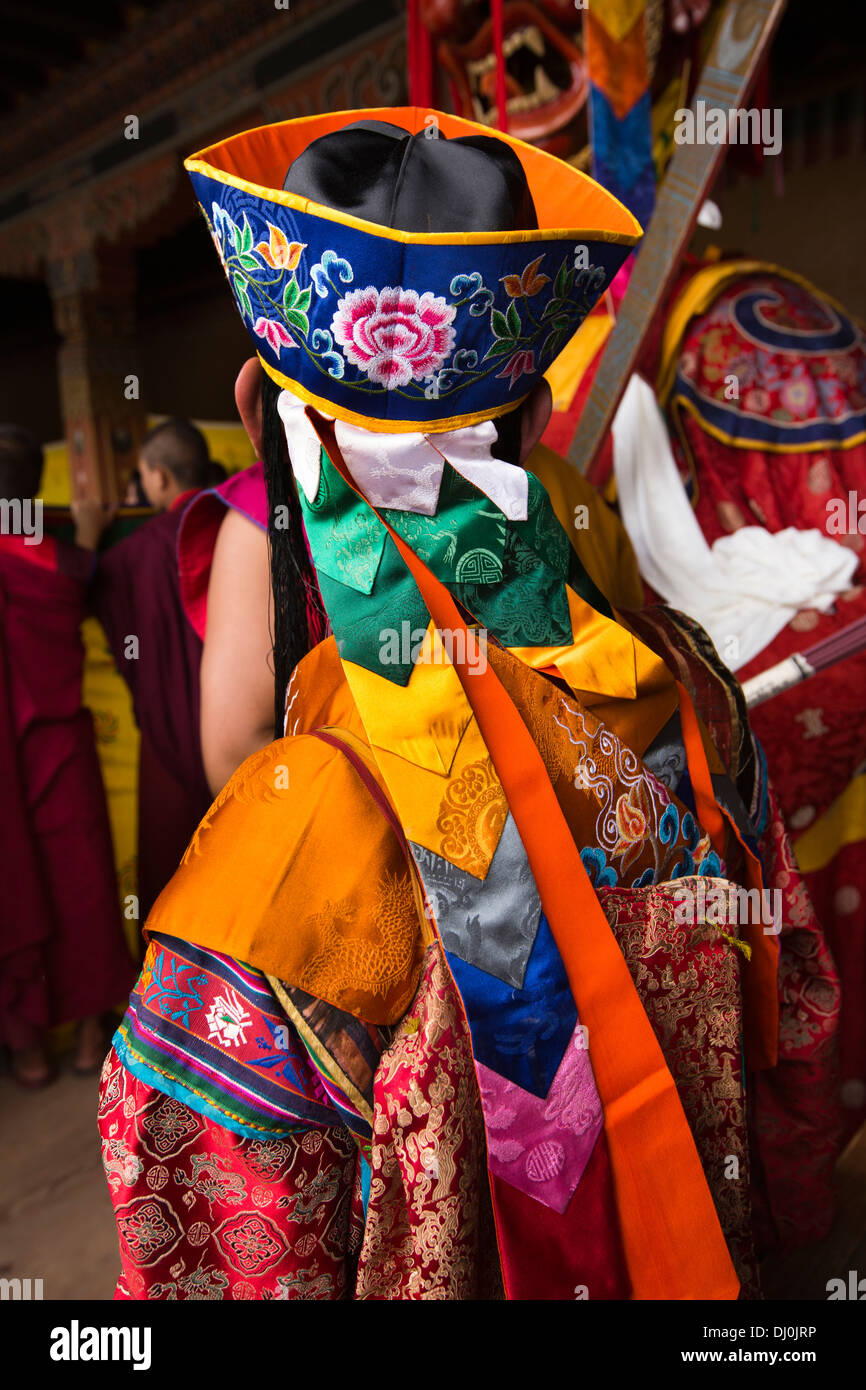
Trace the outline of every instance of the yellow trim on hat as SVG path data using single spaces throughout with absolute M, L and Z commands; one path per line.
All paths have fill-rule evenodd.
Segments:
M 509 413 L 518 408 L 528 396 L 529 392 L 524 393 L 520 398 L 498 407 L 489 406 L 482 410 L 441 419 L 381 419 L 373 415 L 360 413 L 338 405 L 333 400 L 313 393 L 299 382 L 281 372 L 258 355 L 262 368 L 274 382 L 326 416 L 375 432 L 405 434 L 411 432 L 431 434 L 451 431 L 487 421 Z

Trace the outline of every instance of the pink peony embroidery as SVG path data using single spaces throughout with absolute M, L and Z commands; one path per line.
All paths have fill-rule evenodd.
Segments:
M 261 317 L 254 323 L 254 333 L 266 340 L 274 352 L 278 356 L 282 348 L 293 347 L 297 345 L 289 332 L 279 321 Z
M 331 325 L 336 342 L 343 347 L 346 360 L 366 373 L 371 381 L 390 390 L 427 378 L 439 369 L 453 348 L 455 337 L 453 322 L 457 310 L 443 298 L 398 287 L 379 289 L 369 286 L 350 292 L 340 300 Z

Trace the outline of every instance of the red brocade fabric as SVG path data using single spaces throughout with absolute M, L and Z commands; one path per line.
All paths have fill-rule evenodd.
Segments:
M 619 1234 L 616 1199 L 606 1140 L 602 1132 L 566 1210 L 562 1214 L 488 1173 L 485 1127 L 463 1006 L 437 942 L 429 948 L 419 988 L 376 1073 L 369 1201 L 363 1216 L 355 1145 L 345 1130 L 301 1130 L 296 1137 L 267 1140 L 245 1139 L 132 1076 L 112 1051 L 103 1072 L 100 1109 L 103 1161 L 114 1204 L 123 1268 L 116 1297 L 136 1299 L 502 1299 L 627 1299 L 631 1292 Z M 604 903 L 676 1082 L 747 1297 L 757 1289 L 750 1236 L 748 1159 L 740 1065 L 739 957 L 714 927 L 674 922 L 675 885 L 649 890 L 605 890 Z M 659 1152 L 647 1150 L 646 1162 L 663 1162 L 664 1136 L 658 1135 Z M 738 1171 L 725 1171 L 733 1154 Z
M 429 947 L 419 988 L 376 1072 L 370 1194 L 356 1293 L 358 1299 L 494 1299 L 503 1297 L 488 1179 L 484 1125 L 467 1020 L 439 944 Z
M 842 1144 L 838 1075 L 840 1004 L 839 975 L 806 884 L 797 867 L 772 788 L 769 821 L 760 844 L 767 885 L 782 892 L 783 911 L 779 969 L 780 1018 L 779 1063 L 772 1071 L 751 1075 L 753 1133 L 765 1184 L 757 1184 L 754 1199 L 757 1238 L 762 1251 L 772 1249 L 783 1253 L 825 1236 L 834 1216 L 833 1168 Z
M 752 726 L 764 749 L 785 820 L 793 836 L 808 830 L 832 806 L 866 764 L 866 721 L 863 716 L 863 693 L 866 688 L 866 652 L 857 653 L 756 708 L 750 716 Z M 866 1117 L 866 841 L 846 824 L 847 843 L 843 843 L 826 865 L 803 875 L 840 979 L 839 1069 L 844 1137 L 850 1137 Z M 808 610 L 801 612 L 755 660 L 738 674 L 745 680 L 809 645 L 866 616 L 866 590 L 858 588 L 827 616 Z
M 748 1079 L 749 1117 L 753 1163 L 753 1200 L 759 1253 L 789 1249 L 824 1235 L 832 1222 L 834 1207 L 833 1166 L 842 1144 L 839 1086 L 840 981 L 824 929 L 795 860 L 773 782 L 767 782 L 755 752 L 742 693 L 728 677 L 711 643 L 690 620 L 660 607 L 628 615 L 629 624 L 671 664 L 679 652 L 677 669 L 701 713 L 754 822 L 764 824 L 758 844 L 762 862 L 764 889 L 781 894 L 779 978 L 780 1027 L 778 1064 L 772 1071 L 754 1074 Z M 689 646 L 671 640 L 677 627 L 685 627 L 694 639 Z
M 125 1299 L 473 1299 L 502 1297 L 487 1171 L 483 1122 L 467 1023 L 439 946 L 430 948 L 421 985 L 376 1074 L 370 1193 L 365 1224 L 360 1193 L 358 1150 L 347 1129 L 303 1130 L 289 1139 L 257 1140 L 242 1137 L 133 1076 L 111 1050 L 102 1073 L 99 1114 L 104 1166 L 114 1206 L 123 1270 L 115 1297 Z
M 828 943 L 843 984 L 843 999 L 839 1064 L 843 1112 L 844 1138 L 849 1138 L 866 1118 L 866 1009 L 862 1006 L 866 995 L 866 922 L 863 915 L 866 902 L 866 845 L 861 841 L 843 845 L 828 864 L 808 876 L 810 892 L 821 920 L 826 923 Z
M 119 1299 L 204 1300 L 236 1299 L 331 1300 L 351 1297 L 353 1274 L 353 1199 L 358 1151 L 347 1129 L 305 1130 L 290 1138 L 267 1140 L 244 1138 L 136 1079 L 120 1062 L 112 1048 L 103 1070 L 99 1114 L 103 1161 L 115 1212 L 123 1271 L 114 1296 Z
M 866 721 L 863 717 L 863 692 L 866 687 L 866 652 L 859 652 L 759 706 L 749 715 L 752 726 L 763 747 L 786 819 L 795 837 L 825 812 L 847 786 L 854 772 L 866 762 Z M 866 589 L 858 587 L 837 602 L 834 613 L 820 614 L 812 610 L 801 611 L 755 659 L 736 674 L 743 682 L 796 652 L 837 633 L 855 621 L 866 618 Z
M 600 892 L 601 903 L 625 958 L 676 1085 L 741 1286 L 741 1296 L 754 1298 L 758 1287 L 756 1260 L 752 1242 L 750 1152 L 746 1125 L 747 1110 L 742 1063 L 741 975 L 748 967 L 731 941 L 700 907 L 701 879 L 691 876 L 641 891 L 613 887 Z M 642 1154 L 644 1163 L 665 1164 L 664 1135 L 658 1135 Z M 686 924 L 677 908 L 685 892 L 695 904 L 694 919 Z M 724 882 L 704 879 L 703 884 Z
M 829 447 L 815 452 L 782 452 L 730 446 L 704 430 L 687 411 L 677 412 L 677 427 L 672 433 L 674 452 L 685 476 L 692 475 L 696 481 L 695 515 L 709 543 L 746 525 L 760 525 L 774 534 L 790 526 L 800 529 L 817 528 L 856 552 L 861 563 L 854 580 L 863 579 L 866 536 L 856 530 L 836 535 L 827 525 L 834 513 L 827 506 L 832 499 L 844 499 L 847 524 L 849 490 L 862 497 L 866 463 L 866 443 L 843 449 Z
M 735 447 L 719 438 L 688 410 L 675 407 L 670 416 L 672 445 L 683 476 L 694 479 L 696 516 L 709 543 L 746 525 L 760 525 L 775 533 L 786 527 L 818 529 L 858 555 L 852 590 L 839 599 L 832 614 L 803 609 L 755 659 L 736 673 L 742 682 L 866 617 L 866 518 L 857 512 L 866 479 L 866 443 L 840 447 L 843 422 L 854 439 L 866 407 L 866 368 L 862 334 L 845 349 L 826 353 L 809 335 L 833 333 L 844 320 L 820 295 L 781 276 L 767 274 L 736 281 L 690 322 L 680 349 L 677 378 L 730 416 L 723 433 L 736 435 L 751 416 L 778 430 L 772 447 Z M 866 721 L 863 717 L 866 652 L 859 652 L 754 709 L 751 724 L 763 746 L 783 815 L 794 838 L 814 824 L 838 798 L 866 762 Z M 845 1132 L 849 1136 L 866 1117 L 866 1032 L 862 1023 L 866 991 L 866 899 L 856 866 L 866 861 L 866 844 L 862 836 L 817 873 L 805 875 L 841 977 L 841 1074 Z M 760 335 L 754 340 L 740 331 L 735 316 L 743 296 L 762 294 Z M 777 326 L 799 333 L 802 352 L 774 350 L 763 337 Z M 796 447 L 795 432 L 811 422 L 826 429 L 826 445 L 806 451 Z M 724 383 L 732 372 L 738 378 L 739 400 L 724 404 Z

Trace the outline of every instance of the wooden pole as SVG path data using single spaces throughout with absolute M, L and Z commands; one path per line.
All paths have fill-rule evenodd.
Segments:
M 676 146 L 613 329 L 606 346 L 567 455 L 569 463 L 585 474 L 590 474 L 640 353 L 651 323 L 677 272 L 705 196 L 723 160 L 727 145 L 696 142 Z M 728 0 L 705 64 L 691 110 L 697 113 L 696 130 L 700 125 L 700 113 L 721 109 L 726 113 L 743 100 L 768 49 L 785 7 L 785 0 Z

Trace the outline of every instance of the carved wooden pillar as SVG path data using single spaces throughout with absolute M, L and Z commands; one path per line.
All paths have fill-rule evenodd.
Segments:
M 58 354 L 60 398 L 69 457 L 71 496 L 116 501 L 135 463 L 146 420 L 138 396 L 138 368 L 135 335 L 135 266 L 133 252 L 127 248 L 110 246 L 83 250 L 49 261 L 47 279 L 53 302 L 56 328 L 62 339 Z

